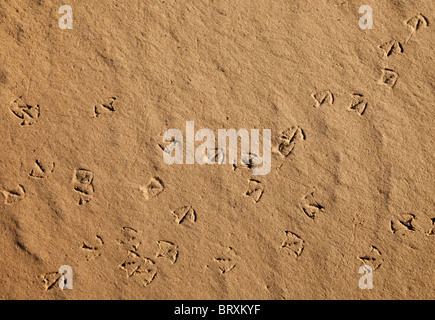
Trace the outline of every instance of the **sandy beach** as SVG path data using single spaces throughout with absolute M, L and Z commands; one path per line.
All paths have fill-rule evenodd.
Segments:
M 208 0 L 114 1 L 1 0 L 0 11 L 0 299 L 214 299 L 292 300 L 297 299 L 435 299 L 435 207 L 434 126 L 435 120 L 434 1 L 346 0 L 283 1 Z M 372 26 L 362 30 L 360 6 L 372 7 Z M 218 144 L 224 133 L 238 132 L 237 146 Z

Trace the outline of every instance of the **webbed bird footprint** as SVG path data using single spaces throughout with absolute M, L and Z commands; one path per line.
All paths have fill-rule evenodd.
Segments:
M 46 291 L 53 289 L 56 285 L 58 281 L 62 276 L 63 275 L 57 272 L 49 272 L 40 276 L 40 278 L 43 284 Z
M 391 40 L 379 46 L 380 49 L 382 49 L 383 53 L 384 56 L 387 57 L 391 56 L 393 54 L 402 54 L 403 52 L 403 47 L 401 42 L 397 40 Z
M 306 139 L 305 133 L 301 127 L 297 126 L 294 126 L 280 132 L 279 143 L 277 150 L 273 152 L 278 152 L 281 156 L 286 157 L 287 157 L 291 154 L 295 147 L 298 140 L 303 141 Z
M 121 237 L 122 238 L 118 239 L 118 243 L 126 247 L 129 253 L 136 252 L 141 244 L 141 242 L 137 239 L 137 235 L 138 231 L 133 228 L 126 226 L 122 228 L 121 233 Z
M 371 245 L 369 253 L 363 256 L 358 257 L 359 260 L 365 265 L 369 265 L 372 269 L 373 271 L 376 270 L 382 266 L 383 260 L 381 252 L 379 251 L 377 247 Z
M 81 248 L 86 252 L 86 257 L 87 261 L 98 258 L 101 254 L 101 248 L 103 247 L 104 243 L 104 242 L 101 236 L 97 235 L 96 235 L 94 240 L 91 245 L 87 242 L 83 241 L 82 244 Z
M 325 212 L 325 210 L 324 206 L 317 202 L 317 201 L 314 196 L 314 192 L 311 192 L 311 193 L 304 196 L 301 202 L 301 207 L 303 212 L 310 218 L 314 220 L 319 213 L 321 213 Z
M 382 71 L 382 75 L 380 81 L 379 80 L 380 83 L 385 85 L 390 88 L 393 88 L 395 85 L 397 81 L 399 76 L 398 73 L 393 70 L 388 68 L 384 68 Z
M 4 203 L 7 205 L 12 205 L 20 201 L 25 198 L 26 192 L 25 188 L 21 185 L 17 185 L 19 186 L 15 188 L 10 190 L 3 190 L 2 193 L 4 197 Z
M 93 182 L 94 178 L 94 174 L 92 171 L 85 169 L 78 169 L 74 171 L 73 181 L 74 189 L 79 195 L 79 205 L 83 205 L 84 203 L 89 202 L 93 198 L 94 190 Z
M 245 193 L 245 196 L 251 197 L 256 204 L 261 198 L 264 192 L 264 187 L 261 181 L 253 179 L 250 179 L 248 185 L 248 189 Z
M 175 264 L 178 258 L 178 247 L 174 244 L 170 242 L 166 241 L 157 241 L 159 248 L 159 249 L 155 256 L 157 258 L 164 258 L 169 260 L 174 264 Z
M 417 15 L 413 17 L 406 21 L 406 23 L 413 33 L 414 32 L 418 31 L 420 28 L 424 27 L 427 27 L 429 23 L 428 22 L 427 18 L 421 14 L 417 14 Z
M 184 206 L 176 209 L 172 211 L 172 213 L 175 217 L 175 219 L 176 223 L 180 224 L 186 221 L 186 220 L 192 222 L 196 222 L 196 213 L 192 206 Z
M 156 197 L 161 193 L 163 192 L 165 188 L 163 182 L 157 177 L 153 177 L 150 181 L 146 187 L 140 187 L 141 192 L 143 193 L 148 200 Z
M 403 234 L 406 231 L 414 231 L 416 230 L 415 221 L 416 217 L 414 214 L 410 213 L 408 214 L 403 214 L 398 217 L 399 218 L 394 218 L 391 220 L 390 227 L 393 234 L 399 233 Z
M 221 256 L 223 257 L 214 258 L 214 260 L 217 265 L 218 270 L 220 271 L 221 275 L 223 275 L 229 272 L 234 269 L 236 265 L 235 261 L 237 256 L 236 253 L 232 247 L 228 247 L 228 248 L 226 253 Z
M 332 105 L 334 102 L 334 97 L 333 93 L 329 90 L 324 90 L 313 94 L 312 96 L 315 101 L 315 103 L 314 107 L 319 107 L 323 105 L 324 104 L 328 104 Z
M 259 159 L 258 155 L 248 152 L 245 156 L 245 158 L 242 157 L 242 160 L 240 164 L 233 164 L 233 170 L 235 171 L 240 168 L 243 169 L 251 169 L 259 167 L 258 163 Z
M 357 112 L 359 115 L 363 115 L 367 107 L 368 103 L 362 94 L 354 93 L 352 96 L 351 103 L 348 109 L 348 110 L 352 110 Z
M 95 117 L 98 117 L 105 113 L 111 113 L 115 111 L 118 107 L 117 98 L 115 97 L 112 97 L 105 99 L 103 102 L 94 106 L 94 111 Z
M 55 162 L 43 161 L 36 159 L 32 170 L 29 175 L 30 177 L 38 179 L 42 179 L 48 176 L 52 173 L 53 173 L 55 166 Z
M 157 274 L 157 269 L 154 262 L 151 259 L 137 255 L 134 257 L 130 257 L 122 263 L 119 267 L 122 270 L 126 272 L 127 279 L 132 277 L 137 278 L 141 280 L 144 286 L 148 286 L 155 278 Z
M 281 247 L 288 250 L 294 254 L 297 259 L 302 253 L 304 249 L 304 240 L 300 238 L 297 234 L 294 233 L 289 231 L 285 231 L 286 239 L 282 242 Z
M 40 116 L 40 107 L 39 105 L 33 106 L 28 104 L 23 101 L 21 97 L 20 97 L 11 104 L 10 109 L 13 114 L 18 118 L 22 120 L 21 126 L 28 126 L 32 125 L 38 121 Z

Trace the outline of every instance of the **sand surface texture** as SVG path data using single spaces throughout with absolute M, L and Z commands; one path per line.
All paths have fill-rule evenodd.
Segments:
M 434 42 L 435 2 L 430 0 L 300 1 L 220 1 L 68 0 L 73 10 L 73 29 L 59 29 L 59 7 L 66 3 L 53 0 L 1 0 L 0 5 L 0 299 L 260 299 L 434 299 L 435 215 L 434 155 L 435 85 Z M 272 129 L 272 166 L 268 175 L 253 175 L 249 165 L 167 165 L 163 160 L 163 133 L 171 127 L 185 131 L 187 121 L 193 121 L 197 129 Z M 362 4 L 373 7 L 373 29 L 360 30 L 358 9 Z M 58 269 L 65 264 L 73 269 L 73 290 L 60 290 Z M 373 289 L 360 289 L 358 269 L 365 263 L 373 269 Z

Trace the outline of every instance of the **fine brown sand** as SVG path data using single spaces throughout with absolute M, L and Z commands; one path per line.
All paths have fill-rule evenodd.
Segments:
M 263 0 L 149 1 L 71 0 L 66 3 L 73 8 L 73 30 L 61 30 L 58 25 L 60 0 L 1 0 L 0 5 L 0 245 L 0 299 L 434 299 L 435 215 L 434 188 L 434 123 L 435 117 L 434 0 L 305 1 Z M 250 168 L 229 165 L 166 165 L 162 156 L 162 133 L 171 128 L 185 130 L 186 121 L 195 121 L 195 129 L 272 129 L 272 172 L 263 176 L 253 176 Z M 373 7 L 374 29 L 360 30 L 358 8 L 365 3 Z M 73 290 L 61 290 L 56 281 L 62 264 L 73 268 Z M 363 290 L 358 286 L 362 263 L 373 267 L 373 290 Z M 412 17 L 425 17 L 416 26 Z

